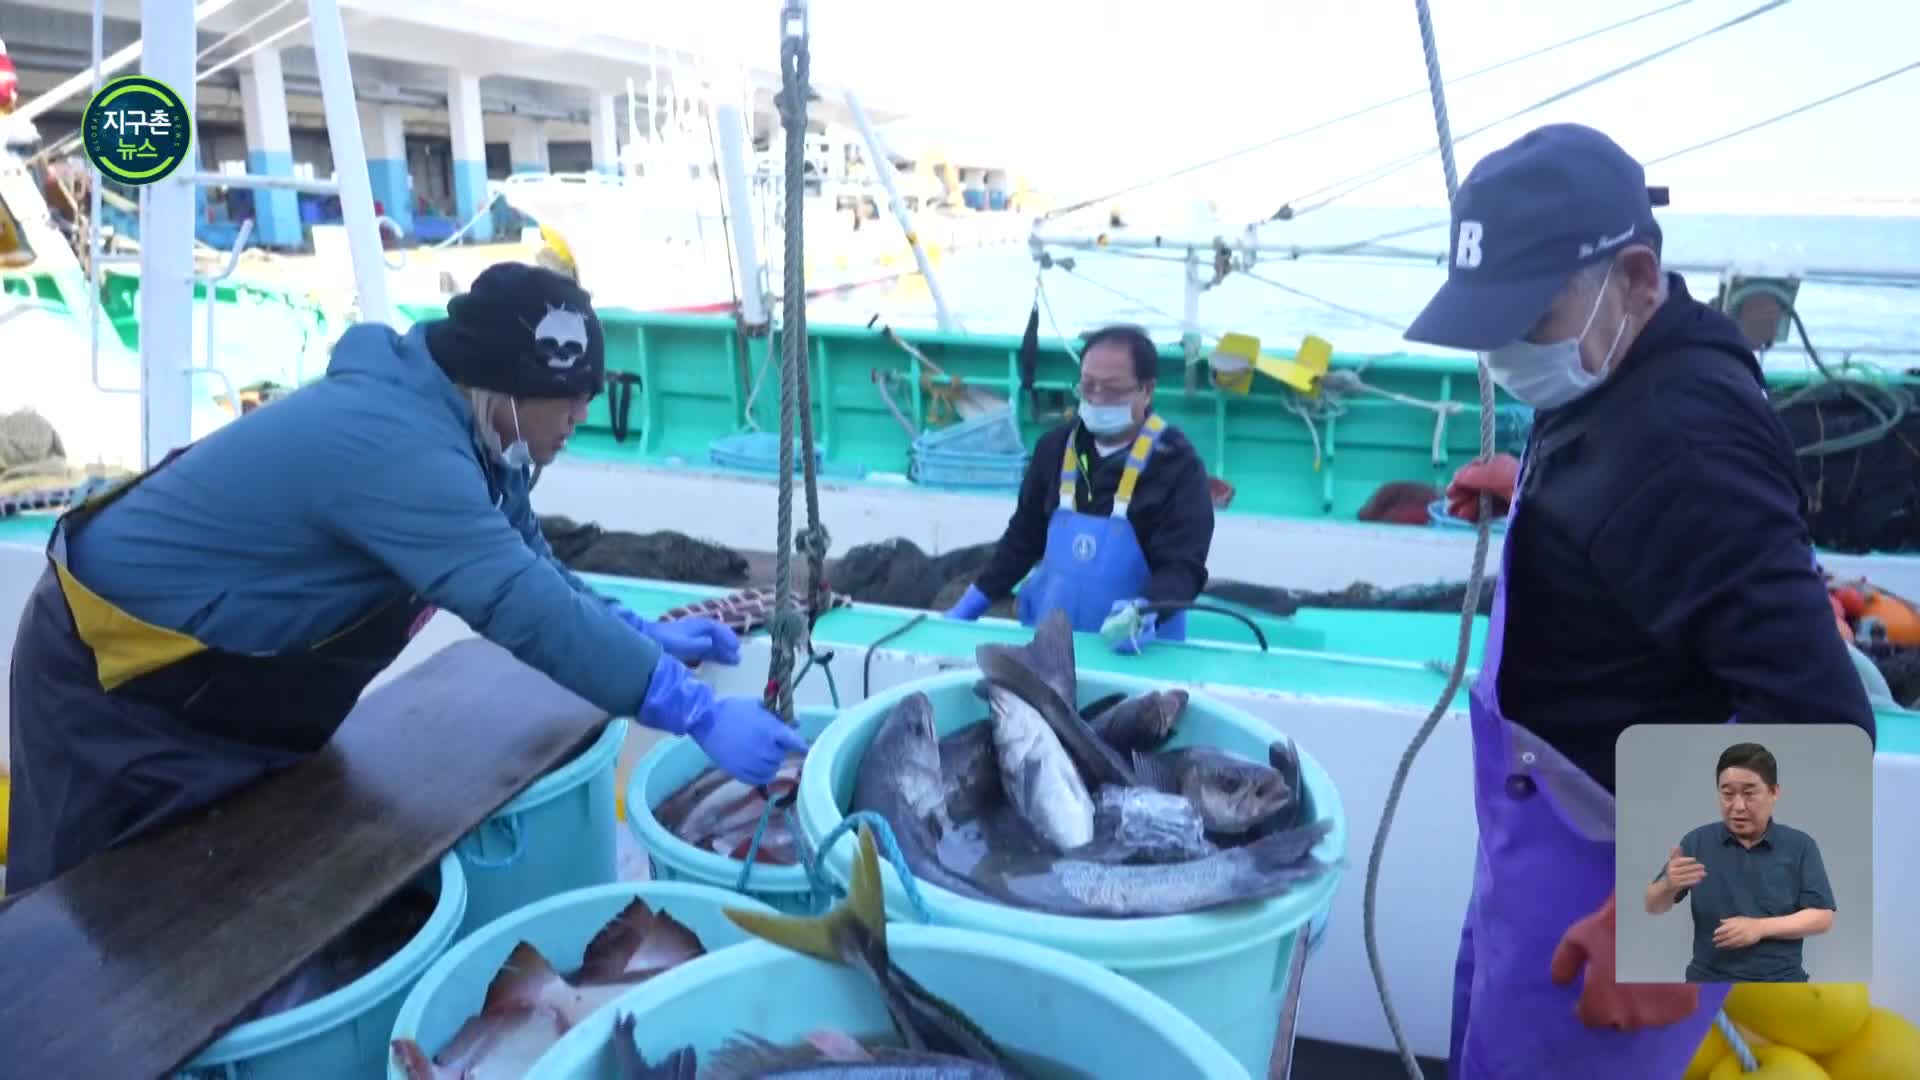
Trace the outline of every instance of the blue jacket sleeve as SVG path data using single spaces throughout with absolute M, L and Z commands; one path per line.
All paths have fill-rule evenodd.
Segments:
M 1734 400 L 1731 386 L 1679 386 L 1659 404 L 1668 429 L 1686 433 L 1676 452 L 1652 469 L 1594 537 L 1590 558 L 1616 583 L 1616 598 L 1658 642 L 1696 658 L 1723 680 L 1741 722 L 1852 724 L 1875 736 L 1874 716 L 1841 636 L 1835 632 L 1824 582 L 1812 563 L 1810 535 L 1802 517 L 1791 449 L 1756 393 L 1751 402 Z
M 319 502 L 326 526 L 344 542 L 364 550 L 430 602 L 458 616 L 481 635 L 596 706 L 616 716 L 637 717 L 661 652 L 656 644 L 622 622 L 603 602 L 571 585 L 550 557 L 542 555 L 491 500 L 476 456 L 456 445 L 419 447 L 398 419 L 365 418 L 366 422 L 337 433 L 353 483 Z
M 573 590 L 603 604 L 612 605 L 616 601 L 597 592 L 555 556 L 539 525 L 538 518 L 531 504 L 530 489 L 521 487 L 516 480 L 505 499 L 505 511 L 509 519 L 519 531 L 529 548 L 537 555 L 548 561 Z

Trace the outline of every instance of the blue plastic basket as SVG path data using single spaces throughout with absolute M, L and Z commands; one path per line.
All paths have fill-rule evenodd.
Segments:
M 720 467 L 761 472 L 777 472 L 779 468 L 779 437 L 777 433 L 765 432 L 748 432 L 726 435 L 709 444 L 709 458 L 712 463 Z M 824 465 L 824 450 L 817 444 L 814 449 L 814 459 L 817 470 Z M 794 456 L 797 462 L 802 455 L 801 448 L 796 441 Z
M 1006 455 L 1025 455 L 1026 448 L 1011 408 L 947 427 L 922 433 L 914 440 L 913 449 L 916 454 L 931 452 Z
M 909 476 L 914 482 L 933 487 L 989 489 L 1018 489 L 1023 479 L 1029 456 L 1011 408 L 942 429 L 926 432 L 915 439 L 910 452 Z
M 1026 456 L 1010 459 L 995 455 L 917 455 L 910 463 L 909 478 L 919 485 L 943 488 L 1017 490 L 1022 482 L 1027 465 Z

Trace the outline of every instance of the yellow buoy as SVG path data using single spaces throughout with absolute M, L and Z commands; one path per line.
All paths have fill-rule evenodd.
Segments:
M 1742 1064 L 1737 1055 L 1730 1055 L 1721 1061 L 1709 1074 L 1709 1080 L 1831 1080 L 1829 1074 L 1812 1058 L 1798 1050 L 1782 1045 L 1768 1045 L 1752 1049 L 1754 1056 L 1760 1067 L 1754 1072 L 1743 1071 Z
M 1778 983 L 1747 983 L 1734 986 L 1723 1006 L 1731 1019 L 1773 1041 L 1816 1057 L 1840 1048 L 1862 1028 L 1870 1009 L 1866 984 Z
M 10 783 L 9 775 L 0 771 L 0 865 L 4 865 L 7 859 L 9 827 Z
M 1861 1029 L 1843 1046 L 1819 1060 L 1831 1080 L 1891 1080 L 1895 1078 L 1920 1077 L 1920 1027 L 1887 1009 L 1877 1007 L 1872 1009 Z

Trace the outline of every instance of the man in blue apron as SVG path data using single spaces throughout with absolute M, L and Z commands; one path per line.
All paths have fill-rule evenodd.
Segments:
M 604 383 L 604 339 L 586 294 L 558 274 L 512 263 L 491 267 L 449 305 L 449 315 L 401 335 L 377 323 L 351 327 L 335 346 L 326 377 L 171 454 L 145 473 L 66 512 L 55 526 L 45 571 L 22 613 L 11 663 L 11 821 L 7 884 L 16 893 L 317 751 L 438 606 L 602 710 L 697 739 L 716 763 L 747 782 L 764 782 L 800 740 L 753 699 L 719 699 L 678 660 L 736 662 L 738 642 L 723 626 L 658 627 L 596 595 L 552 557 L 528 501 L 532 467 L 552 462 Z
M 1184 640 L 1185 611 L 1204 588 L 1215 516 L 1206 469 L 1190 441 L 1151 409 L 1160 355 L 1157 346 L 1136 326 L 1111 326 L 1086 335 L 1081 354 L 1078 418 L 1043 435 L 1035 447 L 1014 512 L 988 565 L 947 616 L 972 621 L 1005 596 L 1039 563 L 1039 568 L 1019 590 L 1017 608 L 1022 624 L 1033 626 L 1054 609 L 1065 609 L 1078 632 L 1099 632 L 1108 618 L 1131 606 L 1140 609 L 1138 631 L 1115 643 L 1116 651 L 1133 652 L 1149 640 Z
M 1690 297 L 1681 276 L 1665 272 L 1643 168 L 1603 134 L 1578 125 L 1548 125 L 1483 158 L 1461 187 L 1453 208 L 1449 279 L 1405 334 L 1412 341 L 1482 353 L 1497 383 L 1537 412 L 1515 483 L 1483 663 L 1470 695 L 1478 834 L 1477 870 L 1458 953 L 1450 1063 L 1455 1080 L 1514 1080 L 1680 1076 L 1729 989 L 1724 985 L 1622 985 L 1614 982 L 1614 740 L 1631 724 L 1723 722 L 1842 723 L 1873 729 L 1873 717 L 1833 623 L 1824 585 L 1814 568 L 1792 444 L 1768 402 L 1759 363 L 1735 323 Z M 1483 467 L 1459 486 L 1499 486 Z

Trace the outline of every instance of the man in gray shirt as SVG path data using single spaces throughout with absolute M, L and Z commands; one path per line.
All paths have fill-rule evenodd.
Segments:
M 1651 915 L 1665 914 L 1690 894 L 1694 929 L 1693 955 L 1684 976 L 1691 983 L 1805 982 L 1810 979 L 1802 963 L 1803 938 L 1830 931 L 1836 906 L 1818 846 L 1810 836 L 1773 819 L 1778 792 L 1778 768 L 1774 755 L 1757 743 L 1739 743 L 1723 751 L 1715 768 L 1723 820 L 1688 831 L 1648 888 L 1644 908 Z

